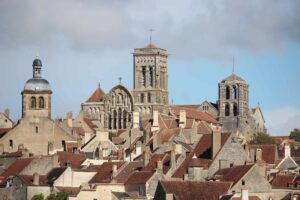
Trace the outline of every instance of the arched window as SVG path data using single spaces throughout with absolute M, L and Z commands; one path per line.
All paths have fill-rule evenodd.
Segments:
M 123 112 L 123 128 L 126 129 L 127 127 L 127 113 L 125 109 Z
M 236 86 L 233 86 L 232 89 L 232 99 L 237 99 L 237 90 Z
M 153 82 L 153 67 L 150 67 L 149 71 L 150 77 L 150 86 L 153 87 L 154 87 Z
M 117 129 L 117 112 L 118 111 L 114 110 L 113 115 L 113 129 Z
M 230 114 L 230 106 L 231 105 L 227 104 L 225 106 L 225 116 L 229 116 Z
M 108 128 L 111 129 L 112 129 L 112 117 L 110 113 L 109 115 L 108 124 Z
M 44 97 L 39 97 L 39 108 L 45 108 L 45 106 Z
M 226 86 L 226 99 L 230 99 L 230 87 L 228 86 Z
M 31 108 L 34 108 L 32 109 L 36 108 L 36 97 L 31 97 Z
M 142 68 L 142 84 L 145 88 L 146 86 L 146 68 L 144 65 Z
M 123 109 L 119 108 L 118 113 L 118 129 L 122 129 L 122 110 Z
M 63 151 L 66 151 L 66 144 L 65 140 L 62 140 L 62 145 Z
M 151 93 L 148 93 L 147 95 L 147 99 L 148 103 L 151 103 Z
M 35 132 L 38 133 L 39 131 L 39 129 L 37 125 L 35 128 Z
M 233 106 L 233 115 L 236 116 L 238 115 L 238 107 L 236 103 L 234 103 Z
M 141 103 L 144 103 L 144 100 L 145 98 L 143 93 L 141 93 L 140 100 Z

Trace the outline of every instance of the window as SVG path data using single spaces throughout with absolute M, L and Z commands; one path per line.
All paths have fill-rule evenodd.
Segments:
M 144 103 L 144 98 L 145 98 L 143 93 L 141 93 L 140 100 L 141 103 Z
M 126 129 L 127 127 L 127 113 L 125 109 L 123 112 L 123 128 Z
M 13 148 L 13 140 L 9 140 L 9 147 L 12 148 Z
M 62 145 L 63 151 L 66 151 L 66 143 L 63 139 L 62 141 Z
M 35 128 L 35 132 L 38 133 L 39 131 L 39 129 L 37 125 Z
M 147 99 L 148 103 L 151 103 L 151 93 L 148 93 Z
M 226 86 L 226 99 L 230 99 L 230 87 L 228 86 Z
M 230 106 L 231 105 L 227 104 L 225 106 L 225 116 L 229 116 L 230 114 Z
M 142 68 L 142 84 L 145 88 L 146 86 L 146 68 L 144 65 Z
M 237 99 L 237 90 L 236 86 L 233 86 L 232 91 L 232 99 Z
M 149 71 L 150 70 L 149 72 L 150 76 L 150 86 L 153 87 L 153 67 L 150 67 Z
M 236 103 L 234 103 L 233 106 L 233 112 L 234 116 L 237 116 L 238 114 L 238 107 Z
M 31 107 L 32 109 L 36 108 L 36 97 L 31 97 Z
M 39 97 L 39 108 L 45 108 L 45 106 L 44 97 Z

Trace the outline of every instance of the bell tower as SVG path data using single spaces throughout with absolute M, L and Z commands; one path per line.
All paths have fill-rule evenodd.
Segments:
M 133 53 L 134 71 L 134 87 L 133 94 L 135 102 L 136 109 L 143 115 L 152 115 L 153 111 L 157 110 L 162 113 L 167 113 L 168 111 L 168 55 L 166 50 L 161 48 L 156 47 L 155 45 L 150 43 L 150 44 L 143 48 L 136 48 Z
M 51 118 L 51 97 L 52 93 L 50 85 L 48 81 L 42 78 L 42 63 L 40 59 L 36 58 L 33 62 L 33 77 L 27 81 L 21 94 L 22 96 L 22 118 L 29 117 L 46 117 Z

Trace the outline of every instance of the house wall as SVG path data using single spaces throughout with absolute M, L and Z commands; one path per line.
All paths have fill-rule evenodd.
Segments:
M 28 186 L 27 189 L 27 200 L 33 199 L 32 198 L 32 197 L 39 194 L 43 194 L 45 198 L 51 194 L 51 188 L 47 186 Z

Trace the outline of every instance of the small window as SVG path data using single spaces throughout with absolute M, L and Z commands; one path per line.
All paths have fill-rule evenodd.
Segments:
M 35 128 L 35 132 L 38 133 L 39 131 L 39 129 L 37 125 Z
M 151 93 L 148 93 L 148 103 L 151 103 Z
M 9 140 L 9 147 L 12 148 L 13 148 L 13 140 Z
M 143 92 L 140 97 L 140 102 L 143 103 L 144 103 L 144 99 L 145 99 Z
M 36 108 L 36 97 L 31 97 L 31 107 L 32 109 Z
M 45 108 L 45 106 L 44 97 L 39 97 L 39 108 Z

